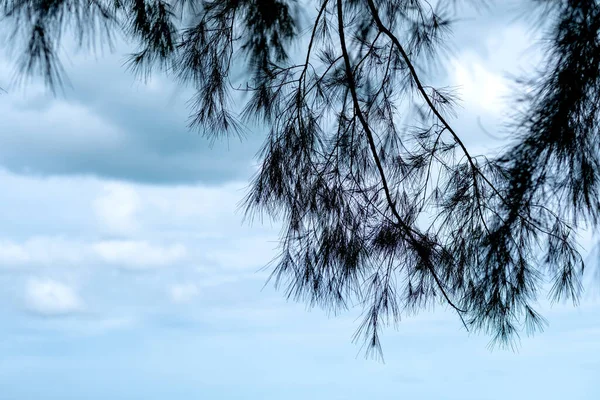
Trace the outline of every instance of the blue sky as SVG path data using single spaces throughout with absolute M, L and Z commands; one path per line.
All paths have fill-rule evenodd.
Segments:
M 137 81 L 121 67 L 127 47 L 119 45 L 114 53 L 96 58 L 75 52 L 65 61 L 72 87 L 55 99 L 36 81 L 23 88 L 11 85 L 12 66 L 7 55 L 0 57 L 0 86 L 9 90 L 0 97 L 0 307 L 0 400 L 47 399 L 51 400 L 278 399 L 322 399 L 333 400 L 418 398 L 423 400 L 578 399 L 600 399 L 600 301 L 596 282 L 591 282 L 579 308 L 564 304 L 550 306 L 543 300 L 540 309 L 550 324 L 544 333 L 531 338 L 523 337 L 517 352 L 487 349 L 488 337 L 466 333 L 455 316 L 442 308 L 403 319 L 397 329 L 388 329 L 383 336 L 385 363 L 364 359 L 360 346 L 351 342 L 359 312 L 353 309 L 334 318 L 286 300 L 270 286 L 263 288 L 267 272 L 260 270 L 275 253 L 278 226 L 266 224 L 245 225 L 236 209 L 255 166 L 254 156 L 263 138 L 259 129 L 242 142 L 217 143 L 212 149 L 202 137 L 186 129 L 188 91 L 159 76 L 146 84 Z M 528 68 L 535 59 L 525 25 L 509 23 L 510 15 L 497 12 L 461 21 L 454 36 L 455 56 L 447 61 L 447 73 L 433 78 L 459 87 L 463 103 L 455 123 L 473 149 L 491 149 L 502 143 L 481 131 L 479 121 L 495 136 L 502 136 L 503 99 L 509 92 L 504 74 Z

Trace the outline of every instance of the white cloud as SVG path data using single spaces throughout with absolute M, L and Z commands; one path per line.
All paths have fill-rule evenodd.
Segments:
M 511 82 L 507 75 L 518 75 L 529 70 L 540 62 L 539 49 L 531 47 L 534 42 L 532 38 L 523 27 L 510 26 L 484 39 L 485 47 L 484 54 L 468 48 L 458 54 L 452 63 L 453 72 L 452 85 L 456 85 L 465 110 L 474 111 L 481 110 L 497 116 L 502 116 L 507 109 L 509 102 L 509 97 L 512 93 Z
M 199 295 L 199 289 L 197 285 L 193 283 L 184 283 L 182 284 L 177 284 L 171 285 L 168 289 L 168 295 L 172 302 L 177 303 L 187 303 L 189 302 Z
M 2 241 L 0 244 L 0 267 L 10 266 L 15 264 L 20 265 L 26 263 L 30 260 L 30 256 L 23 246 L 9 241 Z
M 48 316 L 63 315 L 83 310 L 83 303 L 80 297 L 72 287 L 60 282 L 48 279 L 33 279 L 26 284 L 25 293 L 25 299 L 27 308 L 31 311 L 43 315 Z
M 96 254 L 101 257 L 104 261 L 112 264 L 116 264 L 127 269 L 146 269 L 159 267 L 169 265 L 182 260 L 186 256 L 187 252 L 186 247 L 180 244 L 175 244 L 166 246 L 154 245 L 145 241 L 125 240 L 100 241 L 92 246 Z
M 144 203 L 147 207 L 147 211 L 151 211 L 154 214 L 147 217 L 167 216 L 170 223 L 184 224 L 201 220 L 204 225 L 210 224 L 217 228 L 223 227 L 223 224 L 239 226 L 241 215 L 236 215 L 240 199 L 244 197 L 246 182 L 234 182 L 215 187 L 197 185 L 191 186 L 181 186 L 169 188 L 168 191 L 161 187 L 142 187 L 139 192 L 143 195 Z
M 111 232 L 120 234 L 133 232 L 138 228 L 138 224 L 136 220 L 136 214 L 139 210 L 140 206 L 140 199 L 138 194 L 132 185 L 119 184 L 113 183 L 105 186 L 105 193 L 94 201 L 93 206 L 97 219 L 101 224 Z
M 67 240 L 61 237 L 34 237 L 20 243 L 9 240 L 0 240 L 0 268 L 28 265 L 62 266 L 66 264 L 76 264 L 81 263 L 85 256 L 85 248 L 81 243 Z
M 454 62 L 454 79 L 455 83 L 459 88 L 460 98 L 467 109 L 479 108 L 494 114 L 502 114 L 505 98 L 509 94 L 508 81 L 501 76 L 492 72 L 485 67 L 479 57 L 472 57 L 465 54 L 460 60 Z

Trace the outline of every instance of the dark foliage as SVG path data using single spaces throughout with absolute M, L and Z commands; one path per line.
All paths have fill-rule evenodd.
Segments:
M 471 154 L 449 122 L 456 100 L 451 89 L 427 86 L 420 71 L 440 58 L 457 3 L 441 1 L 435 8 L 426 0 L 280 0 L 1 0 L 4 21 L 11 20 L 22 56 L 18 68 L 28 76 L 40 73 L 53 88 L 63 81 L 57 53 L 64 33 L 73 33 L 83 46 L 109 39 L 117 29 L 140 45 L 129 66 L 145 76 L 157 67 L 195 88 L 191 123 L 213 137 L 241 131 L 244 121 L 255 120 L 270 130 L 260 155 L 261 167 L 244 202 L 250 216 L 259 211 L 283 222 L 280 253 L 273 265 L 273 278 L 290 296 L 334 311 L 357 304 L 364 308 L 364 319 L 356 335 L 366 339 L 369 350 L 380 350 L 379 328 L 440 301 L 455 310 L 467 328 L 484 331 L 505 345 L 522 331 L 533 332 L 545 323 L 533 307 L 546 282 L 552 283 L 551 298 L 577 300 L 581 291 L 582 261 L 575 236 L 580 227 L 596 227 L 600 216 L 598 185 L 600 177 L 598 110 L 600 102 L 600 7 L 595 0 L 523 0 L 523 5 L 531 7 L 546 41 L 544 68 L 535 76 L 519 80 L 523 93 L 515 106 L 513 143 L 496 159 Z M 243 111 L 231 99 L 237 90 L 248 94 Z M 245 72 L 241 83 L 233 79 L 232 68 Z M 472 0 L 472 6 L 492 3 Z

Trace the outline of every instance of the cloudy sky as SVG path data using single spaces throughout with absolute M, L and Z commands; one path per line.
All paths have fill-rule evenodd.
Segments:
M 440 308 L 406 320 L 384 334 L 385 363 L 363 359 L 360 346 L 351 342 L 358 314 L 355 309 L 334 318 L 283 299 L 282 294 L 263 286 L 267 272 L 260 269 L 274 256 L 278 226 L 243 224 L 237 205 L 253 171 L 262 136 L 258 131 L 242 142 L 217 143 L 212 149 L 202 137 L 186 129 L 188 91 L 159 76 L 143 85 L 121 67 L 128 48 L 118 45 L 114 53 L 96 57 L 72 53 L 65 61 L 72 88 L 54 98 L 36 81 L 24 88 L 12 85 L 13 65 L 7 55 L 0 58 L 0 86 L 9 90 L 0 96 L 0 366 L 0 400 L 107 400 L 222 399 L 333 400 L 418 398 L 423 400 L 570 399 L 598 399 L 600 395 L 600 299 L 590 289 L 577 310 L 569 305 L 540 306 L 549 323 L 547 331 L 533 338 L 524 337 L 517 352 L 487 349 L 488 338 L 465 332 L 454 315 Z M 474 149 L 497 147 L 507 88 L 506 73 L 526 68 L 534 59 L 525 25 L 510 22 L 510 14 L 494 12 L 460 21 L 454 36 L 456 50 L 443 80 L 460 87 L 463 104 L 456 124 Z M 479 122 L 494 136 L 482 133 Z

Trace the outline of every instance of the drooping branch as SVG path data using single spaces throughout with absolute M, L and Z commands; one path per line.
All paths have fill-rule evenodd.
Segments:
M 347 82 L 351 94 L 355 112 L 365 132 L 373 158 L 377 167 L 388 205 L 395 218 L 405 235 L 404 239 L 414 246 L 420 246 L 426 239 L 424 235 L 406 223 L 397 211 L 395 202 L 392 198 L 388 182 L 376 147 L 373 133 L 362 112 L 358 98 L 354 77 L 353 70 L 347 50 L 344 29 L 343 11 L 342 0 L 337 0 L 338 29 L 339 33 L 341 50 L 343 55 L 346 69 Z M 430 260 L 425 260 L 439 289 L 450 306 L 456 310 L 459 314 L 467 312 L 454 304 L 447 294 L 433 267 L 429 264 Z

